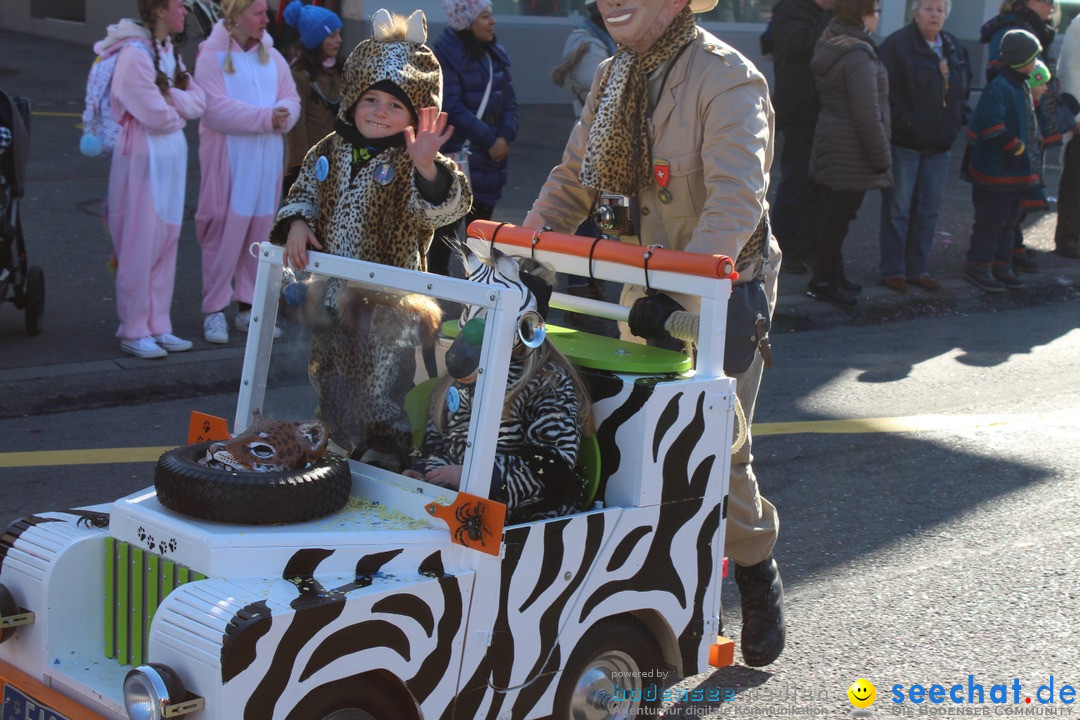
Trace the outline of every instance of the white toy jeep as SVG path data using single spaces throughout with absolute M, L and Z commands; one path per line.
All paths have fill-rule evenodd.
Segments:
M 469 229 L 476 245 L 534 257 L 562 272 L 696 295 L 702 298 L 696 368 L 679 353 L 548 326 L 547 333 L 579 367 L 591 390 L 596 431 L 583 445 L 596 494 L 580 513 L 502 528 L 477 510 L 488 494 L 520 294 L 516 288 L 470 282 L 312 253 L 308 271 L 384 292 L 416 293 L 488 309 L 460 494 L 358 461 L 335 461 L 346 471 L 348 502 L 328 514 L 302 521 L 257 525 L 197 518 L 165 508 L 152 487 L 107 505 L 32 515 L 12 524 L 0 539 L 0 720 L 157 719 L 184 715 L 207 720 L 322 720 L 628 718 L 657 703 L 666 677 L 690 675 L 731 662 L 731 642 L 717 636 L 735 385 L 722 371 L 726 301 L 730 291 L 731 260 L 524 230 L 480 221 Z M 281 249 L 264 243 L 235 421 L 237 432 L 251 424 L 253 409 L 278 418 L 313 418 L 316 397 L 305 377 L 307 345 L 296 337 L 272 340 L 282 286 Z M 626 308 L 555 294 L 551 305 L 619 318 Z M 224 496 L 234 513 L 262 514 L 252 495 Z

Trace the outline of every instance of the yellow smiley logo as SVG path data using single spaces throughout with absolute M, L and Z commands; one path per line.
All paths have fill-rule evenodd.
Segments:
M 874 685 L 861 677 L 849 687 L 847 692 L 849 699 L 853 706 L 861 709 L 866 708 L 873 704 L 876 698 L 876 690 Z

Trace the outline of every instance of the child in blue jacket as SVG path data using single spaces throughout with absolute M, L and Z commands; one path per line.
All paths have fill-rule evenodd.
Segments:
M 1038 39 L 1027 30 L 1009 30 L 1002 39 L 1001 52 L 1004 68 L 984 89 L 969 125 L 970 154 L 965 160 L 964 174 L 973 184 L 974 222 L 964 275 L 968 281 L 988 293 L 1000 293 L 1007 289 L 1019 289 L 1025 286 L 1013 270 L 1011 260 L 1015 235 L 1021 212 L 1021 199 L 1025 192 L 1042 187 L 1041 168 L 1041 140 L 1030 89 L 1027 80 L 1042 49 Z

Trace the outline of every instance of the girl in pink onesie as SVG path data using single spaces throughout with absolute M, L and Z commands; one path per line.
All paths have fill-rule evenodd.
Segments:
M 121 350 L 139 358 L 157 358 L 192 348 L 192 342 L 173 336 L 170 315 L 186 182 L 187 144 L 182 130 L 187 120 L 201 116 L 206 101 L 202 90 L 192 82 L 170 40 L 169 34 L 183 31 L 187 12 L 181 0 L 138 0 L 141 24 L 128 19 L 109 27 L 107 37 L 95 45 L 96 53 L 119 52 L 111 84 L 110 103 L 121 128 L 112 156 L 109 186 L 107 218 L 117 260 L 116 294 Z
M 209 343 L 228 343 L 229 333 L 223 310 L 235 299 L 239 304 L 235 327 L 247 331 L 258 261 L 249 253 L 250 244 L 267 240 L 278 206 L 283 173 L 284 135 L 296 122 L 301 104 L 288 66 L 265 30 L 268 21 L 266 0 L 221 0 L 224 17 L 200 46 L 195 75 L 206 94 L 207 106 L 200 127 L 201 186 L 195 224 L 202 249 L 204 336 Z

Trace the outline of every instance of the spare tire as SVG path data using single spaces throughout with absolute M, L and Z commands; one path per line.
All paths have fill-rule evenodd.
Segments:
M 273 473 L 239 472 L 209 468 L 198 463 L 211 443 L 204 442 L 171 450 L 162 455 L 157 464 L 154 477 L 158 500 L 164 507 L 195 518 L 241 524 L 270 524 L 299 522 L 331 514 L 346 505 L 351 489 L 351 476 L 348 461 L 340 456 L 329 452 L 316 464 L 309 469 Z

